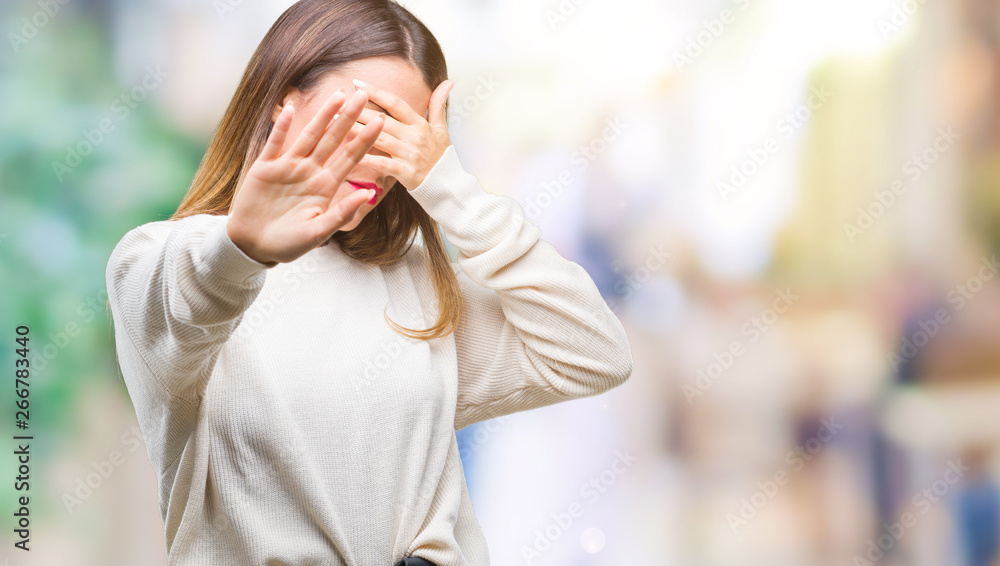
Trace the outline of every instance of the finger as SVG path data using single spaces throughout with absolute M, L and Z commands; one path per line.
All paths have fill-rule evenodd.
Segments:
M 385 123 L 382 131 L 392 135 L 400 139 L 412 128 L 403 124 L 390 116 L 378 110 L 368 108 L 364 108 L 361 113 L 357 121 L 361 124 L 365 124 L 371 120 L 376 116 L 380 116 L 384 119 Z
M 429 123 L 443 125 L 447 126 L 445 106 L 449 95 L 454 85 L 454 81 L 450 79 L 441 83 L 432 94 L 429 104 Z
M 340 89 L 330 96 L 301 132 L 289 151 L 290 154 L 299 157 L 305 157 L 309 155 L 326 130 L 330 121 L 342 105 L 345 99 L 344 93 Z
M 418 114 L 403 100 L 391 92 L 357 81 L 356 86 L 360 90 L 367 90 L 369 99 L 388 111 L 392 117 L 404 124 L 413 125 L 424 121 L 422 116 Z
M 394 156 L 403 157 L 409 154 L 408 150 L 411 146 L 400 140 L 396 137 L 385 132 L 384 126 L 382 131 L 377 137 L 373 147 Z M 358 122 L 351 125 L 351 131 L 356 135 L 360 133 L 364 126 L 362 123 Z
M 339 115 L 325 132 L 310 156 L 322 165 L 327 161 L 336 148 L 340 146 L 348 131 L 350 131 L 367 102 L 367 93 L 359 92 L 354 94 L 342 109 Z
M 288 129 L 293 117 L 294 108 L 289 100 L 284 106 L 276 119 L 269 136 L 259 158 L 265 160 L 269 160 L 279 156 L 288 132 Z
M 388 157 L 365 154 L 360 160 L 358 165 L 369 167 L 381 173 L 398 178 L 402 172 L 399 166 L 398 162 Z
M 331 171 L 340 182 L 346 179 L 347 175 L 370 149 L 381 130 L 384 121 L 376 116 L 376 119 L 364 126 L 359 134 L 347 144 L 344 151 L 337 155 L 330 167 Z
M 326 211 L 313 219 L 320 235 L 320 241 L 325 241 L 343 226 L 352 221 L 363 204 L 376 193 L 370 189 L 355 191 L 329 207 Z

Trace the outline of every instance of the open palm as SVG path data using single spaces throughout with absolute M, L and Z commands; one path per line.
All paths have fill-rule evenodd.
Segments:
M 373 196 L 371 190 L 358 190 L 334 203 L 333 197 L 350 172 L 371 148 L 382 128 L 383 120 L 369 122 L 343 150 L 326 164 L 356 122 L 367 101 L 367 94 L 360 89 L 345 105 L 345 96 L 340 90 L 331 96 L 287 149 L 282 151 L 294 111 L 291 102 L 286 104 L 277 118 L 264 148 L 249 170 L 237 192 L 230 210 L 228 232 L 233 242 L 251 258 L 269 265 L 292 261 L 326 241 L 340 228 L 351 221 L 362 204 Z M 344 111 L 333 119 L 342 106 Z

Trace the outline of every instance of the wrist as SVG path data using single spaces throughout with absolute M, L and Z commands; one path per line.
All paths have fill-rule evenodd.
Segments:
M 240 251 L 249 258 L 269 268 L 278 264 L 279 262 L 270 260 L 261 256 L 249 243 L 244 240 L 238 230 L 234 231 L 232 219 L 227 220 L 226 232 L 229 238 Z

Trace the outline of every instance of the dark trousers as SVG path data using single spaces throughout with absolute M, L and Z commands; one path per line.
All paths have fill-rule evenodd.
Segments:
M 399 562 L 394 566 L 436 566 L 435 564 L 429 561 L 422 558 L 416 557 L 408 557 Z

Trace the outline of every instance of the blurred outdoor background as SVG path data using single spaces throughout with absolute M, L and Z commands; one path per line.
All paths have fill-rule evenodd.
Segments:
M 995 566 L 1000 535 L 1000 249 L 1000 2 L 989 0 L 425 0 L 404 2 L 440 40 L 456 83 L 450 99 L 450 131 L 460 159 L 488 191 L 515 198 L 563 256 L 584 265 L 628 330 L 636 367 L 630 382 L 606 394 L 478 424 L 458 432 L 471 496 L 497 566 L 821 566 L 832 565 Z M 5 565 L 164 565 L 166 561 L 155 479 L 114 355 L 103 273 L 111 250 L 126 231 L 175 211 L 254 48 L 290 1 L 210 0 L 4 0 L 0 6 L 5 42 L 0 51 L 0 365 L 5 373 L 0 493 L 0 560 Z M 16 326 L 31 327 L 31 552 L 14 549 L 15 461 L 13 372 Z

